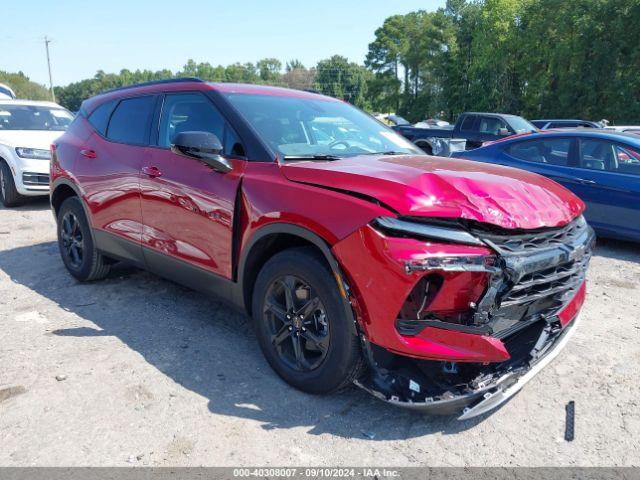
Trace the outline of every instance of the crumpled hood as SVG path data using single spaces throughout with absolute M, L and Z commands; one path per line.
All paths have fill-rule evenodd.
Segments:
M 35 148 L 49 150 L 51 143 L 63 134 L 65 131 L 21 130 L 4 130 L 0 132 L 0 144 L 2 144 L 13 147 L 18 147 Z
M 525 229 L 560 226 L 567 224 L 584 210 L 583 202 L 562 186 L 540 175 L 512 168 L 452 158 L 408 156 L 360 156 L 334 161 L 309 161 L 281 164 L 281 170 L 289 180 L 368 196 L 376 199 L 396 211 L 399 215 L 450 218 L 460 218 L 487 223 L 510 229 L 518 228 Z

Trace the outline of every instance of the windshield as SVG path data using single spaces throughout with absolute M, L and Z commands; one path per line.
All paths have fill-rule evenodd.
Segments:
M 305 98 L 251 94 L 228 93 L 224 95 L 255 129 L 262 139 L 276 152 L 283 156 L 296 157 L 324 156 L 345 157 L 373 153 L 401 153 L 420 154 L 421 152 L 408 141 L 361 111 L 344 102 L 312 98 Z
M 74 116 L 68 111 L 62 108 L 26 105 L 14 105 L 0 104 L 0 131 L 5 130 L 48 130 L 65 131 L 72 120 Z
M 521 117 L 517 116 L 509 117 L 509 122 L 511 126 L 514 130 L 516 134 L 518 134 L 538 131 L 535 125 Z

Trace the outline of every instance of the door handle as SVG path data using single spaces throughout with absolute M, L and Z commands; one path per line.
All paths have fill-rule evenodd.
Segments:
M 93 150 L 87 149 L 84 149 L 80 150 L 80 153 L 83 157 L 92 159 L 97 158 L 97 155 L 95 151 Z
M 597 183 L 597 182 L 592 180 L 586 179 L 578 178 L 576 179 L 579 183 L 587 185 L 593 185 Z
M 146 166 L 142 168 L 142 172 L 152 178 L 158 177 L 162 175 L 162 173 L 158 167 L 154 166 Z

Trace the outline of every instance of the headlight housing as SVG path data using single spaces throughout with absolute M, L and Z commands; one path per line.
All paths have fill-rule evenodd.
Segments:
M 22 158 L 31 159 L 46 160 L 50 160 L 51 157 L 50 150 L 24 147 L 16 147 L 15 150 L 17 155 Z
M 454 243 L 477 246 L 485 246 L 487 245 L 470 233 L 463 230 L 440 225 L 420 223 L 401 219 L 393 217 L 379 217 L 371 223 L 377 230 L 397 236 L 408 236 L 433 240 L 443 242 Z
M 392 217 L 379 217 L 373 221 L 372 226 L 387 235 L 416 238 L 441 242 L 483 247 L 488 247 L 485 243 L 470 233 L 464 230 L 441 225 L 415 222 Z M 496 272 L 499 267 L 498 261 L 495 255 L 448 255 L 436 255 L 418 259 L 407 260 L 405 266 L 407 274 L 417 271 L 430 271 L 434 270 L 454 272 Z

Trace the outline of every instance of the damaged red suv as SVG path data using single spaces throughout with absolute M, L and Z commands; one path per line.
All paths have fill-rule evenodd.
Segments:
M 126 261 L 186 285 L 225 298 L 252 316 L 261 349 L 271 366 L 286 382 L 309 393 L 328 393 L 353 382 L 392 404 L 469 418 L 503 403 L 559 352 L 573 329 L 585 295 L 585 275 L 595 236 L 582 217 L 583 203 L 563 187 L 538 175 L 505 167 L 428 156 L 373 118 L 344 102 L 316 94 L 272 87 L 205 83 L 195 78 L 124 87 L 86 100 L 68 131 L 52 146 L 51 203 L 56 218 L 60 253 L 67 270 L 80 281 L 96 280 L 107 275 L 113 262 Z

